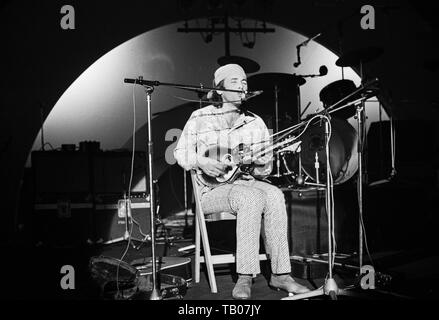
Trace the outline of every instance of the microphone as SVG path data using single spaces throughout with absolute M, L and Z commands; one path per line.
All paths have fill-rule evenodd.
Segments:
M 256 90 L 258 91 L 246 92 L 245 97 L 243 100 L 244 101 L 246 101 L 259 95 L 263 93 L 263 90 Z

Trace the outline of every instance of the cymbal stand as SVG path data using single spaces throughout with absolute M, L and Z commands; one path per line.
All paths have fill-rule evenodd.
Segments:
M 364 237 L 363 232 L 363 171 L 363 158 L 364 136 L 365 114 L 364 116 L 365 108 L 365 101 L 366 100 L 362 99 L 360 104 L 357 104 L 356 113 L 357 126 L 358 140 L 357 152 L 358 156 L 358 165 L 357 188 L 358 195 L 359 217 L 359 267 L 361 271 L 363 264 L 363 241 Z M 361 60 L 359 65 L 360 71 L 361 85 L 363 85 L 364 78 L 363 71 L 363 63 Z
M 297 111 L 298 123 L 302 122 L 301 121 L 302 112 L 301 111 L 301 97 L 300 84 L 298 83 L 296 83 L 296 87 L 297 105 Z M 301 184 L 303 180 L 302 176 L 302 172 L 303 168 L 302 167 L 301 154 L 299 151 L 298 162 L 298 174 L 297 179 L 296 179 L 298 184 Z
M 334 232 L 334 220 L 333 187 L 333 183 L 332 174 L 330 168 L 330 152 L 329 148 L 330 132 L 330 122 L 329 118 L 325 118 L 325 142 L 326 164 L 326 184 L 321 184 L 322 187 L 325 187 L 326 199 L 326 210 L 328 218 L 328 275 L 325 280 L 325 284 L 320 288 L 310 292 L 287 297 L 281 300 L 296 300 L 325 295 L 329 295 L 331 299 L 336 300 L 339 293 L 340 292 L 337 284 L 333 276 L 333 267 L 334 263 L 333 254 L 334 254 L 333 250 L 334 240 L 333 236 Z
M 278 98 L 278 94 L 279 90 L 277 85 L 276 84 L 274 88 L 275 100 L 275 133 L 279 132 L 279 121 Z M 280 159 L 281 155 L 277 153 L 275 154 L 276 160 L 277 174 L 274 176 L 278 178 L 281 176 L 280 171 Z
M 361 104 L 357 105 L 356 114 L 358 130 L 358 144 L 357 148 L 358 160 L 358 176 L 357 185 L 358 195 L 359 217 L 359 267 L 361 271 L 363 263 L 363 201 L 363 141 L 363 137 L 364 115 L 364 100 Z

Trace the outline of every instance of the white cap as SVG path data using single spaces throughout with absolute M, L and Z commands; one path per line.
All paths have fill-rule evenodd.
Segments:
M 245 79 L 246 75 L 246 74 L 244 70 L 240 65 L 236 64 L 229 64 L 222 66 L 217 69 L 214 74 L 214 83 L 216 87 L 222 80 L 223 80 L 227 77 L 233 75 L 242 75 Z

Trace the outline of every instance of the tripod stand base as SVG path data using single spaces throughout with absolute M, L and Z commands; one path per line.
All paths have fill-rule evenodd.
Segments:
M 162 300 L 162 296 L 159 294 L 159 290 L 157 289 L 153 289 L 150 296 L 149 300 Z
M 326 280 L 324 287 L 306 293 L 300 294 L 295 295 L 280 299 L 283 300 L 297 300 L 310 298 L 319 296 L 328 295 L 330 296 L 332 300 L 336 300 L 337 299 L 337 295 L 339 291 L 337 284 L 334 279 L 331 278 Z
M 299 294 L 283 298 L 280 300 L 298 300 L 310 298 L 318 296 L 321 296 L 325 294 L 323 288 L 321 288 L 313 291 L 301 294 Z

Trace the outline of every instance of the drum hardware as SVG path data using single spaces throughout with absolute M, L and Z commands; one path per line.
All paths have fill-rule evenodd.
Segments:
M 353 67 L 367 63 L 372 61 L 376 59 L 381 56 L 384 52 L 384 48 L 373 46 L 369 46 L 371 47 L 366 47 L 353 50 L 343 55 L 337 60 L 335 64 L 340 67 Z M 362 75 L 364 74 L 360 73 L 361 79 L 364 80 Z
M 311 100 L 305 107 L 303 111 L 301 112 L 300 117 L 300 121 L 304 121 L 303 120 L 302 118 L 305 113 L 311 105 Z
M 363 263 L 363 242 L 364 238 L 363 231 L 363 176 L 363 156 L 364 134 L 365 114 L 364 116 L 365 101 L 372 96 L 373 91 L 371 87 L 378 83 L 378 79 L 376 78 L 358 87 L 359 88 L 348 96 L 352 96 L 360 93 L 362 97 L 346 104 L 346 105 L 333 109 L 339 102 L 335 103 L 327 109 L 330 114 L 342 108 L 345 108 L 352 105 L 356 105 L 356 114 L 355 118 L 357 122 L 357 132 L 358 136 L 357 145 L 357 159 L 358 165 L 357 186 L 358 194 L 359 216 L 359 266 L 361 270 Z M 359 70 L 363 70 L 361 66 Z M 349 97 L 345 97 L 344 100 Z
M 282 300 L 295 300 L 304 299 L 317 296 L 325 295 L 329 295 L 333 300 L 337 299 L 337 295 L 347 290 L 348 288 L 340 290 L 332 275 L 335 261 L 335 249 L 333 253 L 334 229 L 334 204 L 333 191 L 334 181 L 332 176 L 330 158 L 330 139 L 332 134 L 331 121 L 336 118 L 329 119 L 326 115 L 325 120 L 325 141 L 324 139 L 326 162 L 326 183 L 323 185 L 326 189 L 326 209 L 328 217 L 328 275 L 323 286 L 316 290 L 304 294 L 300 294 L 285 298 Z M 360 234 L 359 255 L 360 261 L 359 270 L 362 270 L 362 242 L 363 238 L 362 203 L 362 161 L 363 135 L 364 117 L 364 102 L 367 98 L 366 94 L 355 102 L 356 108 L 356 116 L 358 128 L 357 155 L 358 153 L 358 189 L 359 197 L 358 201 L 359 205 L 360 221 Z M 319 167 L 318 154 L 315 153 L 314 158 L 315 162 L 316 176 L 317 182 L 320 175 L 318 171 Z M 354 103 L 351 102 L 342 107 L 347 107 Z M 361 89 L 365 90 L 365 85 Z M 326 109 L 327 115 L 330 114 Z M 319 185 L 315 183 L 311 185 Z
M 385 51 L 381 48 L 377 47 L 368 47 L 352 51 L 342 56 L 336 61 L 336 65 L 341 66 L 359 66 L 361 82 L 363 84 L 360 86 L 363 90 L 362 98 L 356 100 L 361 100 L 356 106 L 356 112 L 355 116 L 357 121 L 358 143 L 357 151 L 358 155 L 358 178 L 357 182 L 359 213 L 359 267 L 362 268 L 363 262 L 363 239 L 364 241 L 363 231 L 363 179 L 368 177 L 363 177 L 363 156 L 365 120 L 365 99 L 372 93 L 367 91 L 371 85 L 363 85 L 365 80 L 364 73 L 364 64 L 378 58 Z M 377 82 L 377 79 L 373 79 L 373 83 Z
M 300 137 L 301 145 L 296 153 L 284 152 L 280 154 L 282 160 L 281 165 L 282 170 L 280 176 L 289 175 L 293 182 L 294 187 L 299 187 L 325 181 L 325 170 L 322 170 L 326 157 L 324 153 L 324 127 L 319 121 L 310 124 L 307 129 L 302 132 Z M 330 155 L 331 171 L 333 172 L 335 185 L 342 184 L 351 178 L 356 173 L 357 167 L 356 154 L 357 142 L 357 135 L 355 130 L 346 120 L 333 117 L 331 120 L 332 134 L 330 138 Z M 286 180 L 288 185 L 292 186 L 291 181 Z M 279 151 L 288 151 L 287 147 Z M 315 171 L 317 165 L 320 171 Z
M 329 84 L 322 89 L 319 94 L 320 99 L 325 109 L 332 105 L 334 109 L 333 114 L 341 118 L 347 119 L 355 115 L 355 107 L 347 108 L 341 108 L 344 110 L 337 109 L 341 104 L 334 104 L 339 101 L 345 97 L 350 96 L 342 101 L 350 102 L 356 97 L 349 94 L 353 93 L 357 88 L 352 80 L 341 79 L 343 80 L 338 80 Z M 334 113 L 338 111 L 338 113 Z
M 390 102 L 386 99 L 379 98 L 376 102 L 379 102 L 379 118 L 380 126 L 382 123 L 382 109 L 387 101 L 387 105 L 383 108 L 389 113 L 390 131 L 390 143 L 391 169 L 388 177 L 380 180 L 374 181 L 368 184 L 369 187 L 373 187 L 382 184 L 390 182 L 397 174 L 395 163 L 396 159 L 395 158 L 395 136 L 396 132 L 395 131 L 394 124 L 393 113 L 390 106 Z
M 297 54 L 297 62 L 293 64 L 296 69 L 301 63 L 300 54 L 300 48 L 303 46 L 307 46 L 307 45 L 310 41 L 315 39 L 321 35 L 323 33 L 320 33 L 304 41 L 298 45 L 296 46 Z
M 325 122 L 325 141 L 324 139 L 326 158 L 326 183 L 320 186 L 325 188 L 326 211 L 328 216 L 328 275 L 323 286 L 316 290 L 307 293 L 290 296 L 282 299 L 283 300 L 296 300 L 323 295 L 329 295 L 332 299 L 336 299 L 339 292 L 338 286 L 333 277 L 333 267 L 334 263 L 333 254 L 334 254 L 333 250 L 334 240 L 333 236 L 334 232 L 334 214 L 333 191 L 333 185 L 332 174 L 330 168 L 330 149 L 329 147 L 331 134 L 331 126 L 330 119 L 326 116 L 324 116 Z M 318 172 L 318 167 L 316 169 Z
M 315 163 L 316 179 L 316 183 L 318 184 L 320 183 L 319 178 L 319 163 L 318 152 L 316 152 L 315 155 Z
M 296 78 L 301 79 L 303 79 L 303 82 L 306 82 L 305 78 L 311 78 L 325 76 L 328 72 L 328 70 L 326 66 L 322 65 L 319 69 L 319 74 L 301 75 L 293 74 Z M 298 124 L 301 120 L 303 114 L 301 110 L 301 97 L 300 82 L 296 82 L 296 86 L 297 108 L 297 114 Z M 302 170 L 303 172 L 302 161 L 301 157 L 299 154 L 298 161 L 298 177 L 301 177 L 298 182 L 296 177 L 296 183 L 302 183 Z M 321 35 L 321 33 L 319 33 L 319 34 L 313 37 L 304 42 L 304 46 L 305 44 L 306 46 L 309 41 L 314 39 Z M 300 65 L 299 47 L 298 50 L 298 55 L 299 63 Z M 308 104 L 307 109 L 308 107 L 311 104 Z
M 267 114 L 266 105 L 271 104 L 274 100 L 274 121 L 270 124 L 266 121 L 269 128 L 276 134 L 282 129 L 289 126 L 295 122 L 295 110 L 291 111 L 291 106 L 289 101 L 291 90 L 306 83 L 305 79 L 292 74 L 282 73 L 261 73 L 248 77 L 248 85 L 253 89 L 264 89 L 264 94 L 254 99 L 252 105 L 248 108 L 259 115 Z M 269 176 L 276 180 L 284 179 L 285 175 L 282 171 L 283 162 L 281 153 L 275 153 L 273 156 L 273 162 L 274 166 L 273 173 Z M 270 119 L 273 119 L 273 114 L 270 114 Z M 261 110 L 255 110 L 255 108 L 260 108 Z M 285 182 L 289 185 L 290 181 Z
M 255 99 L 253 103 L 257 105 L 259 101 L 261 105 L 266 106 L 267 102 L 272 98 L 268 96 L 272 91 L 274 94 L 274 119 L 273 130 L 275 134 L 282 133 L 279 129 L 284 129 L 286 124 L 287 127 L 296 122 L 295 117 L 299 123 L 302 117 L 301 106 L 301 98 L 300 87 L 306 83 L 305 77 L 310 77 L 310 78 L 323 76 L 327 74 L 327 66 L 321 66 L 319 70 L 319 74 L 303 75 L 280 73 L 265 73 L 259 74 L 249 77 L 248 82 L 249 86 L 253 89 L 264 89 L 265 94 L 260 97 Z M 270 175 L 274 180 L 279 180 L 286 176 L 283 170 L 285 159 L 281 158 L 285 155 L 281 153 L 275 153 L 273 162 L 275 167 L 273 171 L 274 173 Z M 296 95 L 297 110 L 293 110 L 291 113 L 285 112 L 285 114 L 282 118 L 286 120 L 282 124 L 282 128 L 280 126 L 280 114 L 284 112 L 285 106 L 291 106 L 286 100 L 290 98 L 285 95 L 294 88 Z M 301 160 L 299 156 L 298 178 L 303 176 L 302 169 Z M 279 105 L 280 101 L 285 101 L 285 105 Z M 287 185 L 291 185 L 291 181 L 287 181 Z M 283 107 L 282 112 L 280 112 L 281 107 Z M 303 182 L 300 178 L 298 182 Z M 266 112 L 266 110 L 262 110 L 261 112 Z M 308 108 L 310 104 L 306 107 Z

